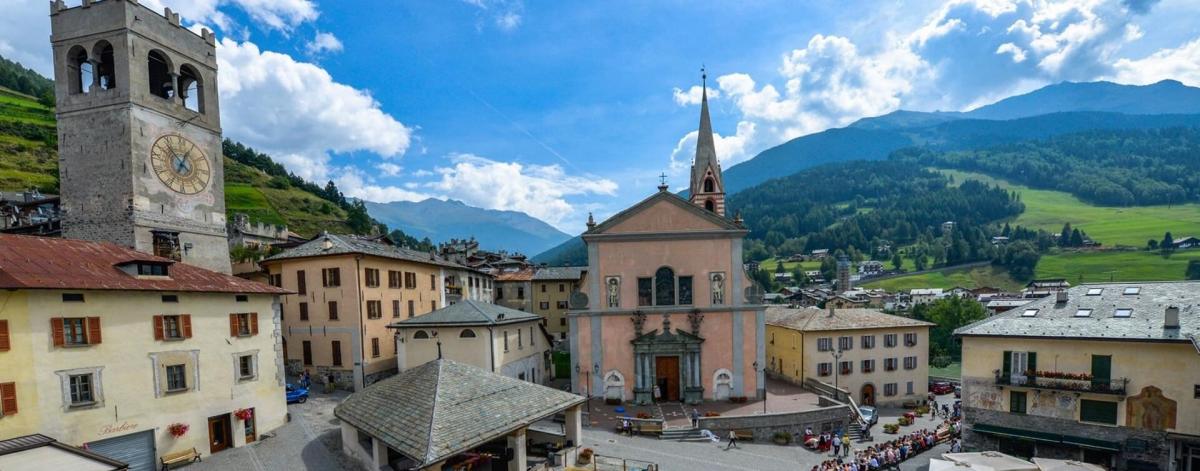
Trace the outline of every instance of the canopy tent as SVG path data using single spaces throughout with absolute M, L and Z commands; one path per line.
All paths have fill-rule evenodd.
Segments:
M 1105 471 L 1104 467 L 1093 464 L 1070 460 L 1065 460 L 1041 458 L 1033 458 L 1033 461 L 1041 471 Z
M 949 467 L 935 468 L 933 461 L 941 460 L 931 460 L 930 471 L 935 471 L 939 469 L 946 471 L 968 471 L 1039 471 L 1038 467 L 1033 463 L 1003 453 L 992 451 L 965 453 L 947 453 L 942 455 L 943 459 L 953 465 Z

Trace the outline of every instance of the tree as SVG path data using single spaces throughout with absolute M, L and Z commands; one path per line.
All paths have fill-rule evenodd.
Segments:
M 1191 280 L 1200 280 L 1200 260 L 1189 260 L 1186 270 L 1185 275 L 1186 279 Z
M 1174 248 L 1174 240 L 1172 235 L 1169 231 L 1165 233 L 1163 238 L 1159 246 L 1163 256 L 1168 256 Z
M 896 270 L 900 270 L 902 268 L 903 262 L 901 255 L 898 252 L 893 255 L 891 262 L 893 266 Z
M 916 271 L 924 271 L 927 267 L 927 260 L 926 255 L 923 250 L 919 249 L 914 251 L 914 263 Z
M 972 299 L 955 296 L 951 296 L 933 302 L 920 312 L 920 319 L 936 324 L 930 330 L 930 357 L 947 356 L 955 360 L 961 360 L 961 346 L 953 335 L 955 329 L 985 318 L 986 312 L 981 304 Z M 914 317 L 917 317 L 917 312 L 914 308 Z
M 784 273 L 785 271 L 784 266 L 782 260 L 778 260 L 775 269 L 775 273 Z
M 1083 242 L 1083 238 L 1082 234 L 1078 228 L 1077 228 L 1072 231 L 1071 236 L 1071 247 L 1082 247 L 1084 243 Z
M 1070 246 L 1071 236 L 1072 231 L 1071 227 L 1069 223 L 1065 223 L 1059 235 L 1058 244 L 1061 247 L 1065 247 Z
M 1156 239 L 1151 239 L 1147 241 L 1147 250 L 1148 250 L 1152 251 L 1157 250 L 1159 243 Z

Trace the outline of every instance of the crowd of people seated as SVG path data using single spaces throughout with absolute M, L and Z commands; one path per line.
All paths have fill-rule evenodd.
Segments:
M 951 441 L 951 452 L 962 451 L 959 437 L 960 427 L 958 420 L 947 419 L 934 430 L 927 429 L 915 430 L 901 435 L 894 439 L 857 450 L 852 449 L 849 441 L 835 434 L 826 433 L 814 436 L 817 443 L 816 450 L 822 452 L 832 449 L 835 457 L 813 467 L 811 471 L 877 471 L 885 469 L 899 469 L 900 463 L 944 441 Z

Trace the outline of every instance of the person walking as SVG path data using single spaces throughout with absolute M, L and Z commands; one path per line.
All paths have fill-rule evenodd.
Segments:
M 730 429 L 728 437 L 729 441 L 724 450 L 729 450 L 731 447 L 740 449 L 740 446 L 737 445 L 737 439 L 736 432 Z
M 305 369 L 302 374 L 300 380 L 301 386 L 307 390 L 311 385 L 311 378 L 309 370 Z
M 831 442 L 833 452 L 833 456 L 838 456 L 840 455 L 842 443 L 839 436 L 835 435 L 832 438 L 832 444 Z
M 841 442 L 843 454 L 844 457 L 849 457 L 851 450 L 851 441 L 848 434 L 844 434 L 841 439 L 842 443 Z
M 692 426 L 694 427 L 698 427 L 698 421 L 700 417 L 700 415 L 697 409 L 693 408 L 691 415 L 692 422 Z
M 656 384 L 653 389 L 653 399 L 655 403 L 656 403 L 660 402 L 661 398 L 661 391 L 660 387 Z

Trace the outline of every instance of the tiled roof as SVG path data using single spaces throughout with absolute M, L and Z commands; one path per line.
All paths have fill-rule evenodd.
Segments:
M 400 373 L 353 394 L 335 408 L 335 417 L 381 441 L 389 447 L 417 461 L 419 468 L 469 450 L 585 401 L 583 397 L 532 383 L 503 376 L 469 365 L 445 359 L 439 359 Z
M 288 291 L 264 284 L 151 255 L 111 243 L 55 238 L 0 234 L 0 289 L 68 289 L 91 290 L 126 290 L 284 294 Z M 169 263 L 169 278 L 140 278 L 119 269 L 118 265 L 134 261 Z
M 582 278 L 584 272 L 588 268 L 584 267 L 539 267 L 533 275 L 533 280 L 578 280 Z
M 299 258 L 313 257 L 333 255 L 360 254 L 462 269 L 469 268 L 428 252 L 423 252 L 378 242 L 372 239 L 367 239 L 346 235 L 323 233 L 309 241 L 262 260 L 268 262 Z M 330 242 L 326 248 L 326 241 Z
M 534 277 L 534 270 L 530 268 L 528 269 L 524 269 L 513 271 L 501 271 L 495 274 L 495 281 L 499 282 L 516 281 L 531 281 Z
M 935 324 L 905 317 L 887 314 L 874 309 L 855 308 L 834 310 L 834 314 L 830 317 L 829 310 L 816 308 L 767 307 L 765 323 L 802 331 L 820 331 L 914 327 L 929 327 Z
M 616 214 L 599 224 L 587 230 L 582 236 L 600 234 L 623 221 L 652 206 L 660 200 L 667 201 L 681 208 L 713 223 L 721 230 L 742 231 L 746 230 L 743 226 L 696 205 L 676 194 L 663 190 L 656 193 Z
M 394 327 L 406 327 L 450 325 L 495 325 L 515 323 L 542 319 L 536 314 L 517 310 L 494 304 L 479 302 L 472 300 L 464 300 L 423 315 L 390 324 Z
M 1131 282 L 1125 283 L 1084 284 L 1066 290 L 1067 298 L 1066 303 L 1058 303 L 1056 295 L 1042 298 L 1020 307 L 960 328 L 954 333 L 965 336 L 991 336 L 1088 338 L 1118 340 L 1148 340 L 1194 342 L 1200 335 L 1200 282 Z M 1165 313 L 1168 306 L 1179 307 L 1179 329 L 1164 329 Z M 1130 317 L 1115 317 L 1116 309 L 1131 309 Z M 1081 309 L 1092 309 L 1088 316 L 1076 316 Z M 1125 294 L 1127 289 L 1137 288 L 1137 294 Z M 1031 316 L 1023 315 L 1030 310 L 1038 310 Z

